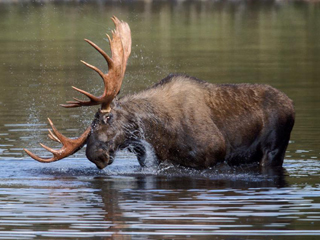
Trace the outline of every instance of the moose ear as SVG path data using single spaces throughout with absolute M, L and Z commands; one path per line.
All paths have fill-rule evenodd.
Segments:
M 108 114 L 104 114 L 102 118 L 102 120 L 104 124 L 108 124 L 112 123 L 113 119 L 113 114 L 111 113 L 106 113 Z

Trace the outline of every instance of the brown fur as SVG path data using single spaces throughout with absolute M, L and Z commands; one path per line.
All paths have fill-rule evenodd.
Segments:
M 87 142 L 87 157 L 101 169 L 112 162 L 114 153 L 118 150 L 128 147 L 136 153 L 141 166 L 145 165 L 146 153 L 145 142 L 152 147 L 156 156 L 159 161 L 168 160 L 184 166 L 199 168 L 205 168 L 213 166 L 219 162 L 225 161 L 230 164 L 235 164 L 257 162 L 265 166 L 281 166 L 294 122 L 294 110 L 292 102 L 285 94 L 267 85 L 251 84 L 211 84 L 191 77 L 180 75 L 170 75 L 154 86 L 142 92 L 124 97 L 114 103 L 111 113 L 105 114 L 98 112 L 92 126 L 92 131 Z

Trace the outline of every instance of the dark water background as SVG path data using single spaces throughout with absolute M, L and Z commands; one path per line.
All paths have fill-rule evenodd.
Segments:
M 0 239 L 24 239 L 41 238 L 49 239 L 86 238 L 107 239 L 111 237 L 121 239 L 320 239 L 320 188 L 319 184 L 320 166 L 319 158 L 320 148 L 319 134 L 320 104 L 320 4 L 316 1 L 167 1 L 28 2 L 0 3 L 0 231 Z M 67 159 L 51 164 L 41 164 L 30 159 L 21 149 L 25 147 L 41 155 L 47 155 L 39 146 L 38 141 L 50 146 L 57 146 L 46 137 L 48 125 L 45 118 L 50 117 L 61 132 L 68 136 L 78 136 L 90 123 L 97 108 L 65 109 L 57 107 L 77 94 L 69 87 L 73 85 L 96 94 L 101 93 L 102 85 L 99 77 L 80 63 L 81 59 L 106 70 L 105 61 L 82 39 L 89 38 L 105 49 L 109 49 L 104 35 L 114 29 L 110 19 L 113 14 L 128 22 L 132 30 L 133 46 L 121 95 L 138 92 L 174 72 L 185 73 L 213 83 L 267 83 L 281 90 L 294 100 L 297 114 L 296 122 L 285 159 L 283 172 L 276 174 L 263 174 L 245 167 L 235 168 L 224 166 L 204 171 L 199 171 L 173 167 L 169 163 L 150 169 L 141 169 L 133 156 L 125 152 L 119 153 L 115 163 L 101 172 L 85 158 L 83 150 Z

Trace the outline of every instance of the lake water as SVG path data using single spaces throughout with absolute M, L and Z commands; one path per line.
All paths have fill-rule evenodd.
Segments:
M 0 1 L 0 239 L 65 239 L 70 238 L 89 239 L 259 239 L 320 239 L 320 146 L 319 135 L 320 103 L 320 3 L 316 1 L 158 1 L 37 2 L 31 3 L 26 1 L 10 2 Z M 95 94 L 101 93 L 102 83 L 98 76 L 81 64 L 79 60 L 84 60 L 106 70 L 107 66 L 99 54 L 82 40 L 86 37 L 108 50 L 105 34 L 114 29 L 110 19 L 112 15 L 129 22 L 132 31 L 133 47 L 122 89 L 121 95 L 133 93 L 144 89 L 171 73 L 185 73 L 213 83 L 267 83 L 281 90 L 294 100 L 296 111 L 296 122 L 285 159 L 283 171 L 278 173 L 262 173 L 246 166 L 235 168 L 222 165 L 216 168 L 203 171 L 178 168 L 166 163 L 154 168 L 141 169 L 133 156 L 126 152 L 118 153 L 115 163 L 103 170 L 99 170 L 86 159 L 83 150 L 64 160 L 50 164 L 42 164 L 30 159 L 23 151 L 24 147 L 43 156 L 47 154 L 37 143 L 58 147 L 47 138 L 47 117 L 51 118 L 61 132 L 70 137 L 79 136 L 90 123 L 97 108 L 64 109 L 57 106 L 77 95 L 70 87 L 74 85 Z

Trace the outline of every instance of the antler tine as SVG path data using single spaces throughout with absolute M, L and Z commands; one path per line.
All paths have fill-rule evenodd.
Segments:
M 84 106 L 89 106 L 96 105 L 100 104 L 101 100 L 100 98 L 93 95 L 88 92 L 85 91 L 76 87 L 72 86 L 73 89 L 83 94 L 89 98 L 91 100 L 87 101 L 78 101 L 77 99 L 77 102 L 67 102 L 67 104 L 60 104 L 60 106 L 67 108 L 79 107 Z M 87 66 L 88 67 L 94 70 L 100 75 L 103 80 L 104 78 L 104 74 L 101 70 L 96 67 L 81 60 L 81 62 Z
M 112 38 L 107 34 L 111 50 L 111 59 L 101 48 L 91 41 L 87 39 L 84 40 L 94 48 L 104 57 L 108 64 L 109 70 L 107 74 L 103 73 L 100 69 L 88 63 L 81 61 L 84 64 L 91 69 L 97 72 L 104 81 L 104 90 L 103 95 L 97 97 L 85 91 L 75 87 L 72 88 L 90 98 L 88 101 L 84 101 L 76 99 L 74 101 L 70 101 L 65 104 L 61 104 L 62 107 L 70 108 L 75 107 L 88 106 L 101 104 L 101 110 L 108 112 L 111 110 L 110 105 L 113 100 L 119 92 L 120 90 L 125 71 L 128 58 L 131 52 L 131 33 L 129 25 L 125 22 L 121 21 L 114 16 L 111 18 L 115 25 L 115 30 L 112 31 Z
M 85 65 L 98 73 L 102 78 L 103 80 L 105 76 L 105 75 L 100 69 L 82 60 L 80 61 Z
M 50 119 L 48 119 L 49 122 L 52 128 L 52 132 L 50 129 L 48 136 L 53 140 L 62 143 L 63 145 L 61 149 L 57 150 L 50 148 L 45 145 L 41 143 L 40 144 L 42 147 L 53 154 L 53 157 L 49 158 L 42 158 L 25 149 L 24 150 L 30 157 L 40 162 L 48 163 L 60 160 L 74 153 L 80 149 L 85 143 L 87 138 L 90 133 L 91 129 L 90 125 L 86 130 L 79 138 L 75 139 L 73 139 L 67 138 L 58 131 L 55 127 Z
M 61 142 L 57 136 L 49 129 L 48 130 L 49 132 L 48 137 L 53 140 L 57 142 L 61 143 Z
M 62 144 L 65 144 L 67 142 L 68 138 L 67 138 L 58 131 L 53 124 L 53 123 L 50 119 L 49 117 L 48 119 L 49 123 L 52 129 L 55 136 L 59 139 Z
M 74 98 L 75 101 L 67 101 L 67 104 L 60 104 L 60 106 L 67 108 L 79 107 L 84 106 L 88 106 L 97 105 L 100 103 L 100 99 L 97 97 L 83 90 L 76 87 L 72 86 L 73 89 L 83 94 L 89 98 L 90 99 L 89 101 L 85 101 Z
M 108 54 L 105 53 L 101 48 L 91 41 L 87 39 L 83 39 L 87 42 L 93 47 L 104 57 L 108 64 L 108 67 L 111 68 L 113 63 L 112 57 L 111 59 L 108 55 Z
M 111 17 L 112 21 L 113 21 L 117 28 L 116 28 L 121 34 L 120 33 L 121 41 L 123 46 L 125 58 L 124 59 L 126 62 L 131 52 L 131 44 L 132 46 L 131 39 L 131 31 L 129 26 L 126 22 L 122 21 L 121 21 L 115 16 Z
M 41 146 L 42 147 L 53 154 L 55 157 L 58 153 L 58 151 L 48 147 L 45 145 L 41 143 L 39 143 Z
M 40 162 L 46 163 L 55 162 L 53 161 L 58 161 L 58 159 L 54 158 L 55 157 L 49 158 L 42 158 L 34 154 L 28 150 L 26 149 L 23 150 L 32 158 Z

